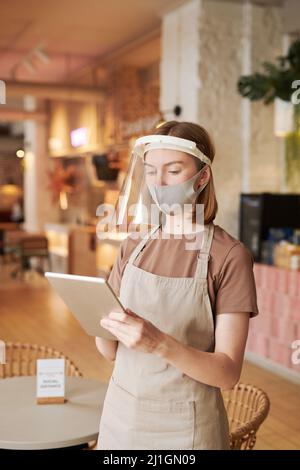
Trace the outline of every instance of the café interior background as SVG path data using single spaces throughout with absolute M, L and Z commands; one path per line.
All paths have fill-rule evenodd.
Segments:
M 291 155 L 290 136 L 295 106 L 277 97 L 267 105 L 263 99 L 253 101 L 240 95 L 237 84 L 241 76 L 264 72 L 263 63 L 278 64 L 278 57 L 287 55 L 290 46 L 300 38 L 300 2 L 296 0 L 229 1 L 225 0 L 148 0 L 52 1 L 17 0 L 1 3 L 0 61 L 1 96 L 0 115 L 0 338 L 5 341 L 45 344 L 63 351 L 77 363 L 85 376 L 107 381 L 113 366 L 96 352 L 93 339 L 87 336 L 56 294 L 50 288 L 40 272 L 50 266 L 52 271 L 93 276 L 108 275 L 125 234 L 113 234 L 102 241 L 96 236 L 97 206 L 103 202 L 115 204 L 125 175 L 133 142 L 164 120 L 192 121 L 203 125 L 213 136 L 217 151 L 213 169 L 219 209 L 215 222 L 237 238 L 241 238 L 241 224 L 244 224 L 243 240 L 253 252 L 260 315 L 251 322 L 242 380 L 259 386 L 267 392 L 271 400 L 271 410 L 259 433 L 256 447 L 261 449 L 300 448 L 299 382 L 300 365 L 291 360 L 293 341 L 300 339 L 300 218 L 295 211 L 289 223 L 280 225 L 268 220 L 267 214 L 276 213 L 276 204 L 283 204 L 285 214 L 300 201 L 300 145 L 297 139 Z M 32 261 L 19 255 L 23 234 L 35 236 L 41 245 Z M 264 239 L 261 238 L 260 224 L 264 226 Z M 268 198 L 265 193 L 276 195 L 277 199 Z

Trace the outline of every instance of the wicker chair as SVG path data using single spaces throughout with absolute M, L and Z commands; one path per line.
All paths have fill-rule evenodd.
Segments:
M 31 376 L 36 375 L 36 359 L 59 358 L 64 358 L 66 367 L 65 372 L 67 376 L 82 377 L 82 374 L 72 361 L 62 353 L 56 350 L 46 346 L 41 346 L 33 344 L 26 344 L 6 342 L 6 364 L 0 364 L 0 379 L 2 378 L 22 376 Z
M 239 383 L 231 391 L 223 391 L 223 397 L 228 416 L 230 428 L 230 444 L 231 450 L 251 450 L 254 448 L 256 441 L 256 434 L 260 426 L 267 416 L 270 408 L 270 402 L 266 393 L 255 386 Z

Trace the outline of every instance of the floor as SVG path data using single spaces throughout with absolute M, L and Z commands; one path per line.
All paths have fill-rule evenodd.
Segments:
M 113 366 L 97 352 L 93 338 L 86 335 L 77 321 L 67 309 L 61 300 L 49 287 L 46 279 L 35 273 L 28 273 L 24 279 L 12 280 L 10 276 L 12 265 L 0 265 L 0 339 L 5 341 L 22 342 L 28 342 L 48 345 L 62 351 L 72 359 L 85 376 L 97 379 L 105 382 L 109 379 Z M 246 362 L 243 369 L 241 381 L 254 384 L 267 392 L 271 401 L 271 409 L 268 417 L 259 430 L 256 449 L 300 449 L 300 387 L 273 374 Z

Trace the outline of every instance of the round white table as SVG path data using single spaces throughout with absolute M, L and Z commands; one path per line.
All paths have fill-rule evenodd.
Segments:
M 0 449 L 23 449 L 33 450 L 69 447 L 86 443 L 97 439 L 104 398 L 108 385 L 95 380 L 73 377 L 65 377 L 65 395 L 67 402 L 63 404 L 49 404 L 37 405 L 36 400 L 36 376 L 8 378 L 0 380 Z

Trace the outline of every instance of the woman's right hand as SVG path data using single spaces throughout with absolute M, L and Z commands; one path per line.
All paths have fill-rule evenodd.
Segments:
M 120 307 L 117 307 L 113 309 L 108 312 L 107 313 L 105 316 L 100 319 L 100 326 L 102 326 L 101 324 L 101 320 L 103 319 L 108 319 L 109 319 L 109 315 L 114 312 L 122 313 L 123 311 L 124 310 Z

